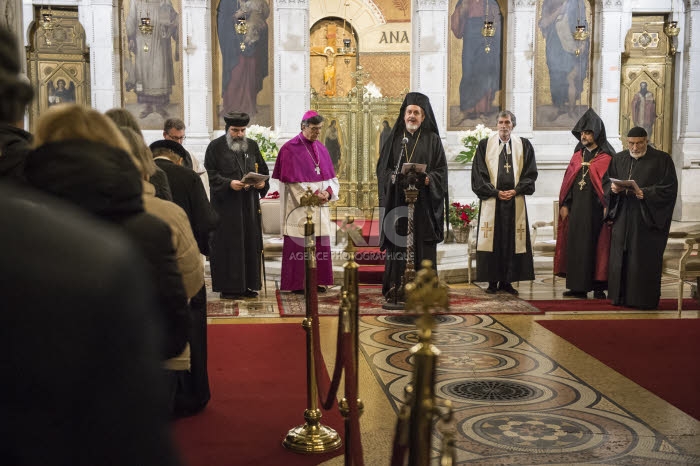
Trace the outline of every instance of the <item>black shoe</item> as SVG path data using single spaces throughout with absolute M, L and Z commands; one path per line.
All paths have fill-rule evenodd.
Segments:
M 581 292 L 572 290 L 568 290 L 561 294 L 565 297 L 571 297 L 581 299 L 587 299 L 587 293 L 585 292 Z
M 324 285 L 318 285 L 317 288 L 317 292 L 320 293 L 324 293 L 328 290 L 328 286 Z
M 497 282 L 489 282 L 489 284 L 488 288 L 484 291 L 488 294 L 495 294 L 498 290 L 497 286 Z
M 243 295 L 246 298 L 254 298 L 258 297 L 258 292 L 253 290 L 248 289 L 248 290 L 245 291 Z
M 512 295 L 517 296 L 519 295 L 519 292 L 509 283 L 503 283 L 499 286 L 499 290 L 504 291 Z
M 594 299 L 606 299 L 607 297 L 604 291 L 600 290 L 596 290 L 598 291 L 594 291 L 593 295 Z
M 220 294 L 220 298 L 223 299 L 229 299 L 233 300 L 240 299 L 243 297 L 241 295 L 237 293 L 221 292 Z

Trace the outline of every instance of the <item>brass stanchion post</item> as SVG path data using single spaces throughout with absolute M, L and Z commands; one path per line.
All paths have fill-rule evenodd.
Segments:
M 308 189 L 306 193 L 301 199 L 301 205 L 307 207 L 306 212 L 307 220 L 305 224 L 305 268 L 306 276 L 305 285 L 306 317 L 301 325 L 306 330 L 307 384 L 307 408 L 304 412 L 304 418 L 306 422 L 302 425 L 291 429 L 287 434 L 283 442 L 284 447 L 300 453 L 322 453 L 339 449 L 342 443 L 340 438 L 335 430 L 320 423 L 322 414 L 319 408 L 318 382 L 316 378 L 312 322 L 313 324 L 312 307 L 318 303 L 312 301 L 316 296 L 316 255 L 315 238 L 313 218 L 314 206 L 318 207 L 321 200 Z
M 412 383 L 406 387 L 408 410 L 409 408 L 408 459 L 409 466 L 426 466 L 430 465 L 433 418 L 437 414 L 445 422 L 452 420 L 452 411 L 450 402 L 434 398 L 435 374 L 440 350 L 432 344 L 432 332 L 435 321 L 430 309 L 447 309 L 449 305 L 447 286 L 438 279 L 431 262 L 425 260 L 414 281 L 405 286 L 407 298 L 406 305 L 407 311 L 418 314 L 417 325 L 419 333 L 419 342 L 410 351 L 414 357 L 414 373 Z M 440 465 L 451 465 L 454 461 L 454 446 L 451 432 L 444 432 L 443 450 Z M 445 415 L 439 412 L 440 407 L 447 409 Z
M 351 434 L 350 404 L 346 395 L 353 393 L 358 394 L 357 398 L 358 416 L 362 414 L 364 406 L 359 397 L 359 383 L 357 375 L 359 371 L 359 360 L 358 356 L 359 346 L 359 266 L 355 260 L 355 241 L 361 238 L 360 230 L 354 225 L 354 217 L 348 217 L 346 221 L 347 245 L 345 249 L 347 260 L 344 264 L 344 280 L 342 300 L 343 320 L 339 325 L 344 325 L 344 333 L 351 333 L 352 346 L 351 355 L 353 367 L 356 375 L 354 387 L 349 387 L 346 373 L 346 384 L 345 388 L 346 396 L 340 401 L 339 406 L 340 411 L 345 420 L 345 465 L 352 465 L 352 446 L 361 439 L 355 439 Z

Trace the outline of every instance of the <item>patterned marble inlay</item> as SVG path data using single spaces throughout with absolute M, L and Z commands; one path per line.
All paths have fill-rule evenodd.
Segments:
M 565 368 L 493 317 L 485 315 L 458 315 L 436 325 L 433 334 L 433 343 L 440 351 L 435 373 L 435 397 L 451 401 L 456 433 L 455 444 L 457 465 L 470 464 L 490 465 L 503 464 L 700 464 L 700 457 L 687 454 L 656 430 Z M 409 350 L 418 341 L 413 319 L 407 316 L 366 316 L 361 318 L 360 349 L 397 413 L 406 400 L 404 389 L 413 379 L 413 355 Z M 433 445 L 441 445 L 441 434 L 436 432 Z
M 461 381 L 452 383 L 442 387 L 442 391 L 448 394 L 467 400 L 499 402 L 506 401 L 525 401 L 539 398 L 542 394 L 542 391 L 532 386 L 520 383 L 491 379 L 478 379 L 480 380 Z

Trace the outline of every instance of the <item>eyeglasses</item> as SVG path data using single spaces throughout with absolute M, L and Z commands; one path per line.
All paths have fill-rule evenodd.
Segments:
M 320 132 L 322 128 L 322 125 L 317 125 L 319 126 L 307 126 L 308 129 L 313 132 Z
M 174 141 L 181 143 L 186 139 L 186 136 L 181 136 L 181 137 L 170 135 L 172 134 L 167 134 L 168 138 Z

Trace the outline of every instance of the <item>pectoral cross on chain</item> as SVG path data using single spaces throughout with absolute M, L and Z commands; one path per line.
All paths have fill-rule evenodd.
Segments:
M 506 168 L 506 173 L 509 173 L 509 168 L 510 168 L 513 166 L 509 164 L 507 160 L 506 159 L 506 163 L 504 165 L 505 170 Z
M 320 174 L 320 167 L 318 166 L 315 167 L 315 172 L 318 174 Z
M 581 179 L 577 184 L 579 185 L 581 191 L 582 190 L 583 190 L 585 185 L 587 184 L 585 180 Z

